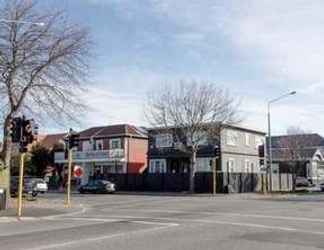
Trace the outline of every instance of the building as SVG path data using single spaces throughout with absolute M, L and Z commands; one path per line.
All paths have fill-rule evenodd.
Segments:
M 80 132 L 79 133 L 79 148 L 73 154 L 73 163 L 80 166 L 84 169 L 84 175 L 82 179 L 82 183 L 87 183 L 90 176 L 102 175 L 103 176 L 110 173 L 141 173 L 147 168 L 147 156 L 148 138 L 145 131 L 142 129 L 131 125 L 124 124 L 120 125 L 93 127 Z M 55 152 L 55 163 L 67 166 L 67 158 L 65 152 Z
M 49 134 L 42 136 L 42 139 L 38 141 L 41 145 L 49 150 L 52 150 L 58 147 L 64 148 L 64 139 L 67 135 L 67 133 L 58 133 L 56 134 Z
M 311 133 L 311 134 L 286 135 L 280 136 L 271 136 L 272 152 L 272 159 L 273 163 L 272 168 L 274 173 L 278 172 L 285 173 L 294 173 L 298 176 L 305 177 L 314 183 L 324 180 L 324 138 L 318 134 Z
M 211 172 L 213 169 L 213 160 L 216 160 L 217 171 L 239 173 L 243 172 L 248 173 L 259 173 L 262 169 L 261 165 L 264 160 L 262 155 L 260 155 L 260 147 L 262 148 L 265 142 L 265 133 L 253 130 L 235 126 L 222 126 L 220 136 L 216 139 L 211 139 L 206 135 L 204 140 L 201 140 L 197 154 L 197 163 L 196 168 L 197 172 Z M 175 141 L 175 137 L 171 129 L 167 130 L 160 128 L 155 129 L 149 129 L 149 149 L 148 153 L 149 161 L 149 173 L 184 173 L 189 172 L 191 155 L 186 150 L 182 150 Z M 181 145 L 189 146 L 185 138 Z M 217 152 L 219 150 L 219 156 Z

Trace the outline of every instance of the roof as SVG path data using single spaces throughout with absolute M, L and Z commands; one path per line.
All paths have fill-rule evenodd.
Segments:
M 41 145 L 49 149 L 51 149 L 63 139 L 66 135 L 66 133 L 60 133 L 56 134 L 49 134 L 44 137 L 40 142 Z
M 271 139 L 272 148 L 281 148 L 284 146 L 283 145 L 282 141 L 286 139 L 286 138 L 290 140 L 297 140 L 301 147 L 324 147 L 324 138 L 318 134 L 314 133 L 311 134 L 306 134 L 290 135 L 276 136 L 272 136 Z M 268 143 L 269 139 L 267 136 L 267 141 Z
M 289 155 L 288 148 L 290 146 L 285 146 L 284 140 L 287 140 L 291 141 L 293 145 L 299 145 L 292 149 L 302 158 L 305 159 L 313 158 L 314 155 L 319 149 L 322 154 L 324 151 L 324 138 L 319 135 L 320 134 L 313 133 L 309 134 L 288 135 L 278 136 L 271 137 L 272 150 L 273 158 L 276 159 L 282 159 L 287 158 L 287 155 Z M 269 138 L 267 136 L 267 143 L 269 142 Z
M 307 148 L 298 150 L 295 151 L 298 151 L 298 155 L 303 159 L 308 159 L 313 158 L 313 157 L 319 148 L 314 148 L 315 147 L 311 148 Z M 278 149 L 278 148 L 272 150 L 272 155 L 273 159 L 278 159 L 276 160 L 283 159 L 287 159 L 287 155 L 288 157 L 289 155 L 288 149 Z
M 94 137 L 101 138 L 105 137 L 126 136 L 132 136 L 142 138 L 147 138 L 146 131 L 141 128 L 139 128 L 135 126 L 127 124 L 120 124 L 116 125 L 113 125 L 94 127 L 89 128 L 80 132 L 79 131 L 80 139 L 86 139 L 91 137 L 96 138 Z
M 233 125 L 229 125 L 223 124 L 222 127 L 227 128 L 229 128 L 246 132 L 248 132 L 261 135 L 266 135 L 266 133 L 265 132 L 252 129 L 251 129 L 244 127 Z M 147 128 L 148 131 L 159 131 L 171 129 L 173 129 L 176 127 L 171 127 L 173 126 L 166 128 L 165 127 L 161 127 Z

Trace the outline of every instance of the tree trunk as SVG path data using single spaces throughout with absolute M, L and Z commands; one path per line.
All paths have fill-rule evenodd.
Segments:
M 296 161 L 293 167 L 293 169 L 292 173 L 293 171 L 292 177 L 293 181 L 292 186 L 292 191 L 295 192 L 296 190 L 296 171 L 297 173 L 296 168 L 298 167 L 299 163 L 297 162 Z
M 8 207 L 10 195 L 10 173 L 11 153 L 11 140 L 8 135 L 9 133 L 10 118 L 8 116 L 5 121 L 4 126 L 4 136 L 2 152 L 1 156 L 2 166 L 3 167 L 0 171 L 0 187 L 6 189 L 6 203 Z
M 190 178 L 190 192 L 193 193 L 195 192 L 195 181 L 196 165 L 196 150 L 193 150 L 192 152 L 191 161 Z

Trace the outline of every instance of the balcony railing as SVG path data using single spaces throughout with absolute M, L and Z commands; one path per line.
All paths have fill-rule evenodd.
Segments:
M 123 159 L 125 155 L 124 154 L 124 150 L 122 149 L 111 149 L 113 150 L 108 150 L 88 151 L 74 151 L 72 155 L 73 161 L 83 162 L 102 161 L 119 161 Z M 67 160 L 64 152 L 56 152 L 54 157 L 55 161 L 55 163 L 59 163 L 66 162 Z

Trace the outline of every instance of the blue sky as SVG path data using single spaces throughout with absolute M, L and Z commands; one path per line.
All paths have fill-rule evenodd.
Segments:
M 94 51 L 98 57 L 91 63 L 92 75 L 85 98 L 90 108 L 80 128 L 96 125 L 119 123 L 128 123 L 140 125 L 146 125 L 143 115 L 143 103 L 147 91 L 164 83 L 175 84 L 181 79 L 209 81 L 230 90 L 233 95 L 242 100 L 241 108 L 245 118 L 243 125 L 266 131 L 266 101 L 291 90 L 296 90 L 298 95 L 283 100 L 272 108 L 274 134 L 284 133 L 288 126 L 300 126 L 306 130 L 324 134 L 324 104 L 324 38 L 323 34 L 324 18 L 322 11 L 324 7 L 324 1 L 290 0 L 281 1 L 261 0 L 225 0 L 221 1 L 211 0 L 46 0 L 45 5 L 52 7 L 60 3 L 60 8 L 65 8 L 71 20 L 89 26 L 95 44 Z M 52 127 L 51 132 L 58 129 Z

